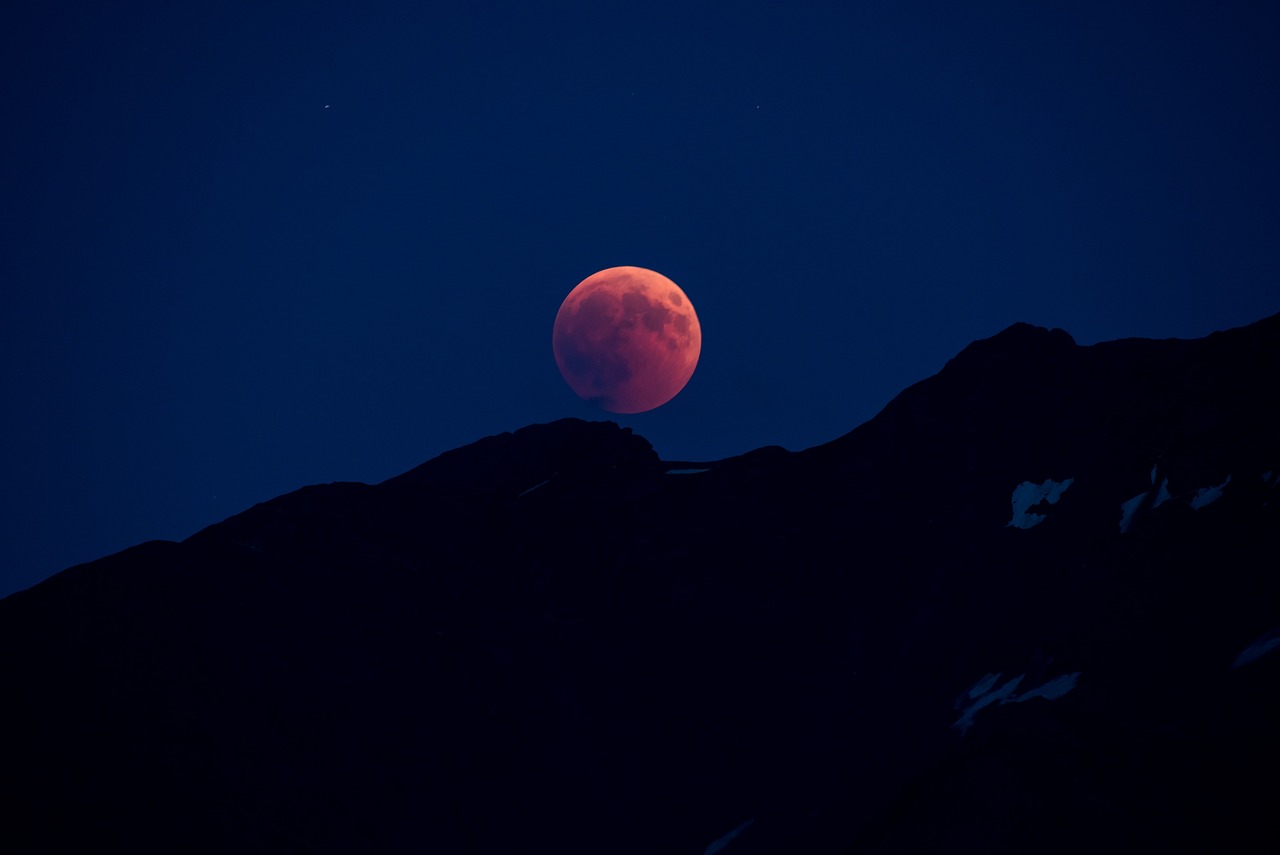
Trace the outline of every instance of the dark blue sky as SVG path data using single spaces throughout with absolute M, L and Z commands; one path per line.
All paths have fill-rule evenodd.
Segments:
M 143 4 L 11 0 L 0 7 L 0 473 L 0 596 L 67 567 L 151 538 L 179 539 L 250 505 L 312 482 L 381 480 L 478 437 L 566 416 L 615 419 L 648 437 L 665 459 L 714 459 L 771 443 L 800 450 L 846 433 L 965 346 L 1018 320 L 1067 329 L 1082 344 L 1126 336 L 1197 337 L 1280 311 L 1280 11 L 1268 3 L 889 3 L 349 3 Z M 700 368 L 677 399 L 650 414 L 611 417 L 574 397 L 551 358 L 551 324 L 566 292 L 591 272 L 614 265 L 648 266 L 674 279 L 696 304 L 705 337 Z

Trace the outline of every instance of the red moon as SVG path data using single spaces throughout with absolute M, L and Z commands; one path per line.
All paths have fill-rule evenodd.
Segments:
M 611 413 L 628 414 L 649 411 L 666 403 L 682 390 L 694 372 L 701 350 L 701 328 L 689 298 L 675 283 L 653 270 L 627 266 L 604 269 L 584 279 L 566 297 L 557 314 L 553 330 L 553 352 L 560 371 L 575 393 Z

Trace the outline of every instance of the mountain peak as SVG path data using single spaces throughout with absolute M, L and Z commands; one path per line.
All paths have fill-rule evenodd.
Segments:
M 1056 328 L 1046 328 L 1018 321 L 991 337 L 972 342 L 951 360 L 948 365 L 972 362 L 982 365 L 1028 359 L 1039 362 L 1047 359 L 1058 358 L 1078 347 L 1072 336 L 1064 330 Z
M 649 441 L 612 421 L 585 421 L 573 417 L 548 423 L 531 425 L 485 438 L 443 454 L 405 473 L 382 482 L 384 486 L 402 489 L 422 486 L 462 488 L 473 491 L 501 490 L 537 482 L 559 474 L 571 477 L 591 477 L 619 471 L 657 473 L 662 469 L 658 457 Z

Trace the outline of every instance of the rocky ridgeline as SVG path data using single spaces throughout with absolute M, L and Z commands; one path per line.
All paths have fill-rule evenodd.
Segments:
M 185 851 L 764 853 L 1274 851 L 1280 699 L 1280 316 L 1196 341 L 1125 340 L 1080 348 L 1065 332 L 1018 325 L 965 349 L 937 375 L 906 390 L 874 419 L 826 445 L 796 453 L 770 447 L 718 462 L 663 462 L 644 439 L 614 424 L 566 420 L 484 439 L 383 483 L 311 486 L 257 506 L 178 543 L 152 542 L 68 571 L 0 602 L 0 683 L 3 687 L 0 850 Z

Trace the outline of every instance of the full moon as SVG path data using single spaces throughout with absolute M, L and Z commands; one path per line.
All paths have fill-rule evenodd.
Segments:
M 605 269 L 586 278 L 569 293 L 560 307 L 553 327 L 553 352 L 562 375 L 576 394 L 610 412 L 622 414 L 645 412 L 665 404 L 682 390 L 694 372 L 701 350 L 701 328 L 691 302 L 679 286 L 661 274 L 644 268 L 623 266 Z

